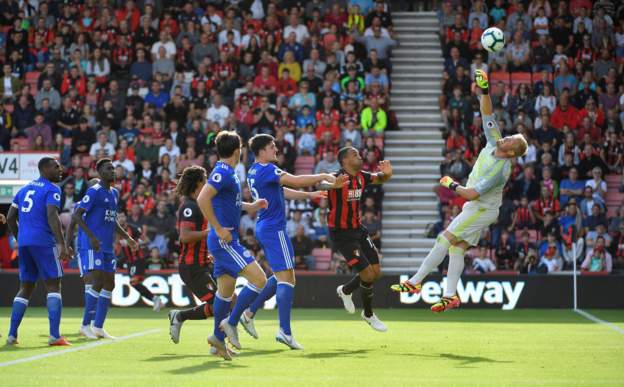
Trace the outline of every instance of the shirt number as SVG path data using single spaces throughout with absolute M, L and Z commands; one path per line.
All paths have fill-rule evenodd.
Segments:
M 257 191 L 254 187 L 255 179 L 248 179 L 248 184 L 250 189 L 251 195 L 254 201 L 259 199 L 259 195 Z
M 35 190 L 28 190 L 24 198 L 24 201 L 26 205 L 21 207 L 21 211 L 26 213 L 30 212 L 33 206 L 33 201 L 31 197 L 35 192 Z

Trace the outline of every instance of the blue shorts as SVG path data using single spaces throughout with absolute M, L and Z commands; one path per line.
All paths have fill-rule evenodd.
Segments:
M 94 250 L 86 249 L 80 249 L 78 252 L 81 276 L 93 270 L 98 270 L 106 272 L 114 273 L 116 268 L 116 262 L 114 254 L 100 251 L 98 252 Z
M 294 250 L 285 228 L 275 228 L 263 227 L 261 228 L 256 228 L 256 235 L 259 242 L 263 249 L 268 262 L 273 272 L 277 272 L 287 270 L 294 269 Z
M 59 278 L 63 276 L 63 272 L 61 264 L 59 260 L 59 254 L 57 248 L 52 246 L 47 247 L 39 246 L 20 246 L 18 250 L 19 274 L 21 282 L 37 282 L 38 279 L 46 280 Z
M 209 235 L 208 242 L 208 248 L 214 259 L 214 278 L 218 278 L 223 275 L 228 275 L 234 278 L 237 278 L 239 274 L 246 266 L 255 261 L 255 259 L 251 253 L 239 243 L 238 236 L 234 235 L 231 242 L 226 244 L 220 241 L 218 237 L 216 236 Z

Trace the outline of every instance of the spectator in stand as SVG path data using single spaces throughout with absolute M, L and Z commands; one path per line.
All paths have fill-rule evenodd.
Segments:
M 53 145 L 52 131 L 49 125 L 44 123 L 44 117 L 42 113 L 37 113 L 35 116 L 35 121 L 34 125 L 25 129 L 25 133 L 28 139 L 31 149 L 35 144 L 35 140 L 39 137 L 41 137 L 43 142 L 42 145 L 45 148 L 40 150 L 51 149 Z
M 562 206 L 566 206 L 569 200 L 573 198 L 578 202 L 582 199 L 583 192 L 585 185 L 584 181 L 578 180 L 578 170 L 574 167 L 569 170 L 569 178 L 561 180 L 560 191 L 560 201 Z
M 306 229 L 303 224 L 299 224 L 296 228 L 295 235 L 291 238 L 293 247 L 296 269 L 313 270 L 315 269 L 315 259 L 312 255 L 312 251 L 314 247 L 314 244 L 311 239 L 307 236 Z
M 361 124 L 362 130 L 364 135 L 375 136 L 382 136 L 387 126 L 387 117 L 386 113 L 383 109 L 379 107 L 376 99 L 371 99 L 371 105 L 363 109 L 361 115 Z
M 154 106 L 158 110 L 162 109 L 166 105 L 170 98 L 169 93 L 163 90 L 160 82 L 156 81 L 152 81 L 151 85 L 150 90 L 145 97 L 145 103 Z
M 579 119 L 579 114 L 577 109 L 573 106 L 569 104 L 569 100 L 568 93 L 566 92 L 561 94 L 559 100 L 559 104 L 556 108 L 551 117 L 551 123 L 554 128 L 560 131 L 562 130 L 564 125 L 573 130 L 578 127 Z
M 340 165 L 337 160 L 334 152 L 329 151 L 323 153 L 323 157 L 321 161 L 317 164 L 314 170 L 314 174 L 325 173 L 332 173 L 340 171 Z
M 89 151 L 90 156 L 95 158 L 99 152 L 103 152 L 103 157 L 112 157 L 115 153 L 115 147 L 108 140 L 108 136 L 104 133 L 100 133 L 97 138 L 98 138 L 98 142 L 92 144 Z
M 594 247 L 588 250 L 585 258 L 581 265 L 581 270 L 592 272 L 605 272 L 609 273 L 612 271 L 613 261 L 611 254 L 605 248 L 606 243 L 604 237 L 598 237 Z
M 603 201 L 601 200 L 599 196 L 594 195 L 593 187 L 586 185 L 583 192 L 583 198 L 580 203 L 580 210 L 583 217 L 587 217 L 591 215 L 595 204 L 599 207 L 599 212 L 604 211 L 605 206 Z
M 513 34 L 513 41 L 507 45 L 506 49 L 507 61 L 509 65 L 509 70 L 512 72 L 523 72 L 530 71 L 529 59 L 530 57 L 530 49 L 528 43 L 523 41 L 521 32 L 517 31 Z M 507 24 L 511 23 L 511 17 Z
M 496 270 L 496 266 L 489 253 L 487 246 L 481 245 L 478 251 L 478 255 L 473 258 L 472 263 L 472 269 L 476 272 L 482 274 L 494 271 Z

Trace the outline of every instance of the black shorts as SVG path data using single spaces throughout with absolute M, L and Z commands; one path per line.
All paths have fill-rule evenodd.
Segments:
M 128 272 L 130 278 L 132 286 L 133 285 L 140 283 L 144 280 L 145 276 L 146 265 L 145 260 L 141 259 L 137 260 L 127 264 Z
M 208 267 L 188 266 L 179 266 L 179 275 L 189 290 L 198 298 L 202 301 L 212 303 L 217 289 L 217 286 L 211 274 L 212 270 Z
M 346 260 L 348 266 L 360 272 L 370 265 L 379 264 L 379 257 L 377 249 L 368 235 L 368 232 L 363 228 L 358 230 L 331 230 L 330 235 L 332 239 L 334 249 L 340 252 Z

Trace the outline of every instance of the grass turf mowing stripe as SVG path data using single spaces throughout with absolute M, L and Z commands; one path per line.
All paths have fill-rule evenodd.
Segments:
M 102 340 L 84 345 L 46 353 L 33 356 L 0 363 L 0 367 L 4 367 L 38 360 L 50 357 L 57 356 L 78 351 L 89 349 L 103 345 L 112 344 L 123 341 L 159 332 L 161 329 L 153 329 L 131 334 L 110 340 Z
M 621 334 L 624 334 L 624 329 L 614 324 L 607 321 L 601 319 L 591 314 L 580 309 L 575 309 L 575 312 L 588 319 L 596 323 L 603 325 L 605 325 L 610 328 Z

